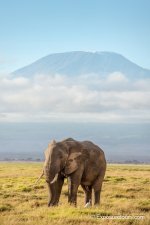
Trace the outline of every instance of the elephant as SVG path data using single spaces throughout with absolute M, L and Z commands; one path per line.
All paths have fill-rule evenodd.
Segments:
M 78 141 L 71 138 L 68 138 L 58 142 L 54 140 L 48 144 L 48 146 L 45 152 L 45 160 L 43 170 L 43 175 L 45 175 L 46 181 L 48 186 L 49 194 L 48 206 L 54 206 L 58 205 L 59 200 L 64 180 L 67 176 L 68 182 L 68 202 L 76 206 L 77 204 L 77 193 L 79 185 L 81 185 L 85 193 L 85 204 L 92 204 L 92 188 L 94 191 L 94 205 L 100 205 L 100 196 L 103 180 L 105 175 L 106 167 L 106 162 L 105 155 L 102 149 L 90 141 Z

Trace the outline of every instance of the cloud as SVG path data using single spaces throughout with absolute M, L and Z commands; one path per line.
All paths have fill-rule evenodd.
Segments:
M 111 83 L 114 82 L 118 82 L 116 83 L 120 82 L 118 83 L 123 82 L 127 82 L 128 80 L 123 74 L 118 72 L 115 72 L 113 73 L 109 75 L 108 74 L 107 81 Z
M 131 81 L 124 75 L 120 73 L 114 73 L 105 78 L 101 78 L 95 74 L 90 74 L 77 77 L 70 77 L 59 75 L 59 74 L 51 76 L 41 75 L 33 77 L 31 79 L 23 77 L 12 78 L 11 76 L 0 76 L 0 121 L 45 121 L 59 119 L 72 120 L 107 121 L 111 122 L 116 121 L 150 121 L 150 79 L 145 80 Z

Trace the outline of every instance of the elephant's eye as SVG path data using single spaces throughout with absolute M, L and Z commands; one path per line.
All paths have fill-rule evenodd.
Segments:
M 72 159 L 67 160 L 70 162 L 71 162 L 74 160 Z

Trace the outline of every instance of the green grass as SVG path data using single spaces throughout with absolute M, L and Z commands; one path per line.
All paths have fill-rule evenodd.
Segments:
M 34 187 L 33 185 L 41 172 L 42 168 L 42 163 L 10 163 L 0 162 L 0 225 L 21 225 L 25 224 L 30 225 L 39 225 L 68 224 L 77 225 L 82 224 L 82 225 L 86 224 L 90 225 L 97 224 L 101 224 L 105 225 L 108 224 L 112 225 L 113 224 L 117 225 L 121 224 L 128 225 L 138 225 L 136 224 L 144 225 L 148 225 L 150 221 L 149 219 L 150 209 L 150 178 L 149 180 L 150 165 L 130 165 L 110 164 L 108 165 L 101 196 L 101 205 L 98 207 L 94 207 L 86 209 L 84 207 L 84 191 L 79 187 L 78 196 L 78 204 L 77 208 L 70 206 L 67 202 L 67 186 L 66 181 L 63 188 L 59 206 L 51 208 L 47 208 L 47 200 L 48 196 L 47 187 L 44 179 L 42 179 L 38 185 Z M 95 218 L 99 216 L 115 216 L 117 215 L 125 215 L 134 216 L 141 215 L 145 216 L 143 220 L 132 219 L 116 219 L 112 220 Z

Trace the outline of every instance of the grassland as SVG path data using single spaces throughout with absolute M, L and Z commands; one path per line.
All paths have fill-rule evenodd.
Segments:
M 21 225 L 25 224 L 30 225 L 36 225 L 71 224 L 82 225 L 86 224 L 90 225 L 97 224 L 115 224 L 134 225 L 138 224 L 142 225 L 146 225 L 150 224 L 150 219 L 149 215 L 150 207 L 150 165 L 118 165 L 112 164 L 108 165 L 102 192 L 101 197 L 101 206 L 84 209 L 84 194 L 81 188 L 79 188 L 78 195 L 78 204 L 77 208 L 71 207 L 67 202 L 67 186 L 66 182 L 63 188 L 59 207 L 47 208 L 47 187 L 44 179 L 35 187 L 32 186 L 41 172 L 42 167 L 42 163 L 10 163 L 0 162 L 0 225 Z M 140 220 L 132 218 L 128 219 L 103 219 L 97 218 L 94 216 L 115 216 L 117 215 L 125 215 L 132 216 L 143 215 L 144 219 Z

